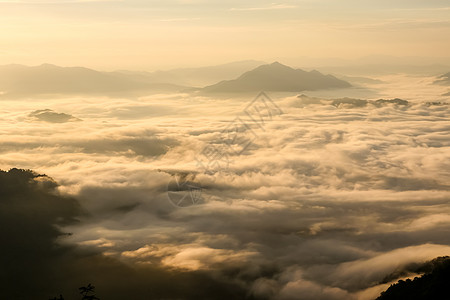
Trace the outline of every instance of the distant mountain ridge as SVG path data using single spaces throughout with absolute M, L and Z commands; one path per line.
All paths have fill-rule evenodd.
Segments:
M 182 69 L 177 69 L 170 71 L 142 72 L 126 71 L 104 72 L 82 67 L 62 67 L 50 64 L 45 64 L 37 66 L 9 65 L 0 66 L 0 98 L 47 97 L 64 95 L 125 96 L 140 96 L 153 93 L 182 92 L 200 91 L 210 93 L 230 93 L 268 91 L 299 92 L 301 91 L 352 87 L 349 83 L 330 75 L 326 75 L 314 70 L 309 72 L 289 67 L 276 62 L 257 66 L 258 61 L 245 61 L 209 67 Z M 218 83 L 200 89 L 185 85 L 174 84 L 176 82 L 185 82 L 195 77 L 197 81 L 205 80 L 209 76 L 209 82 L 216 78 L 228 78 L 233 74 L 238 74 L 239 78 L 232 80 L 223 80 Z M 252 69 L 243 73 L 239 71 L 248 70 L 250 65 Z
M 202 92 L 211 93 L 232 93 L 266 91 L 293 92 L 299 92 L 309 90 L 315 90 L 341 88 L 350 88 L 351 84 L 343 80 L 337 78 L 331 75 L 325 75 L 315 70 L 309 72 L 299 69 L 295 69 L 277 62 L 260 66 L 243 74 L 236 79 L 223 81 L 213 85 L 208 86 L 202 89 Z
M 117 71 L 119 72 L 123 72 L 127 74 L 134 74 L 148 79 L 154 82 L 162 82 L 186 86 L 202 87 L 208 85 L 214 84 L 220 81 L 234 78 L 249 70 L 250 70 L 264 64 L 266 62 L 254 60 L 246 60 L 244 61 L 240 61 L 217 65 L 211 66 L 192 68 L 178 68 L 165 71 L 143 72 Z
M 184 68 L 162 71 L 149 72 L 143 71 L 128 71 L 124 70 L 111 72 L 104 72 L 82 67 L 62 67 L 50 64 L 44 64 L 37 66 L 28 66 L 13 64 L 0 66 L 0 98 L 10 98 L 33 97 L 59 95 L 94 95 L 117 96 L 143 95 L 150 93 L 178 92 L 191 90 L 191 86 L 204 86 L 225 79 L 232 78 L 263 63 L 259 61 L 250 60 L 236 62 L 213 66 L 196 68 Z
M 115 95 L 129 95 L 130 93 L 156 91 L 178 91 L 186 87 L 169 84 L 148 82 L 148 80 L 135 78 L 116 72 L 102 72 L 82 67 L 61 67 L 49 64 L 29 67 L 21 65 L 10 65 L 0 66 L 0 96 L 9 97 L 20 97 L 44 95 L 72 94 Z

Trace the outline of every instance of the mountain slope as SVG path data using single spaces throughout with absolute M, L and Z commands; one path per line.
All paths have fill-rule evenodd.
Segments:
M 439 257 L 424 265 L 422 268 L 425 273 L 422 277 L 417 277 L 413 280 L 408 279 L 405 281 L 401 280 L 397 283 L 393 285 L 379 296 L 376 300 L 396 300 L 400 299 L 417 300 L 442 299 L 449 299 L 450 265 L 450 257 Z
M 298 69 L 294 69 L 276 62 L 274 63 L 260 66 L 250 71 L 245 73 L 238 78 L 234 80 L 223 81 L 213 85 L 205 87 L 202 91 L 208 93 L 225 93 L 246 92 L 269 91 L 298 92 L 308 90 L 314 90 L 338 88 L 347 88 L 352 86 L 347 82 L 339 79 L 331 75 L 326 75 L 314 70 L 309 72 Z
M 223 80 L 235 78 L 244 72 L 264 64 L 262 61 L 250 60 L 242 61 L 212 66 L 193 68 L 181 68 L 164 71 L 142 72 L 118 71 L 117 73 L 132 75 L 138 78 L 144 78 L 153 82 L 164 82 L 178 85 L 191 86 L 204 86 L 216 83 L 217 82 Z
M 102 72 L 80 67 L 63 67 L 47 64 L 42 65 L 31 67 L 19 65 L 12 65 L 0 66 L 0 95 L 13 98 L 18 97 L 45 95 L 75 94 L 125 95 L 132 93 L 159 91 L 178 91 L 186 87 L 167 84 L 154 83 L 144 78 L 138 78 L 115 72 Z

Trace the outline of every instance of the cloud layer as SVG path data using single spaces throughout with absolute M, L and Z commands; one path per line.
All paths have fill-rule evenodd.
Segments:
M 59 192 L 75 197 L 88 214 L 79 216 L 80 222 L 64 228 L 74 234 L 59 241 L 64 245 L 91 251 L 98 256 L 99 266 L 109 258 L 117 268 L 113 273 L 131 266 L 142 272 L 120 286 L 124 293 L 130 286 L 145 294 L 144 279 L 153 287 L 157 282 L 163 286 L 155 292 L 159 297 L 204 299 L 205 294 L 195 295 L 194 290 L 202 281 L 211 283 L 210 295 L 234 295 L 234 299 L 247 296 L 257 299 L 315 299 L 372 299 L 413 263 L 419 264 L 450 252 L 449 184 L 450 180 L 449 106 L 416 101 L 403 102 L 347 101 L 304 96 L 278 97 L 273 99 L 284 114 L 265 118 L 263 126 L 243 112 L 251 98 L 213 99 L 178 94 L 153 96 L 134 100 L 101 98 L 52 99 L 38 102 L 30 110 L 30 103 L 5 100 L 1 116 L 1 163 L 3 170 L 12 167 L 28 168 L 51 175 L 60 185 Z M 201 187 L 201 202 L 178 209 L 168 199 L 167 186 L 174 178 L 191 181 Z M 31 112 L 48 108 L 75 116 L 83 121 L 62 123 L 41 122 L 28 118 Z M 238 138 L 253 137 L 251 142 L 239 156 L 229 151 L 230 140 L 225 138 L 237 116 L 241 122 Z M 185 276 L 189 276 L 192 286 L 186 286 L 177 281 Z M 96 277 L 103 290 L 107 290 L 105 277 Z M 210 163 L 207 173 L 199 163 L 199 158 Z M 212 156 L 211 149 L 224 151 L 221 156 Z M 169 287 L 178 288 L 172 294 Z

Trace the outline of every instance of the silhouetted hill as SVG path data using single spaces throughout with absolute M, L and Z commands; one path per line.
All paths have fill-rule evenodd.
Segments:
M 81 120 L 69 114 L 62 113 L 58 113 L 50 109 L 43 109 L 41 110 L 37 110 L 30 113 L 29 116 L 31 119 L 52 123 L 63 123 L 75 121 L 79 121 Z
M 363 107 L 368 106 L 366 105 L 371 104 L 377 107 L 381 107 L 381 106 L 389 104 L 400 105 L 405 106 L 409 104 L 410 103 L 406 100 L 400 99 L 399 98 L 391 99 L 389 99 L 367 100 L 361 99 L 344 98 L 340 99 L 336 99 L 332 101 L 331 105 L 335 106 L 336 107 L 348 108 Z
M 301 106 L 308 105 L 331 105 L 337 108 L 360 108 L 370 106 L 380 107 L 388 105 L 392 105 L 397 107 L 402 106 L 408 106 L 410 103 L 406 100 L 401 99 L 397 98 L 393 99 L 384 99 L 372 100 L 352 98 L 344 97 L 346 98 L 330 99 L 326 99 L 314 97 L 310 97 L 306 95 L 302 94 L 302 95 L 297 96 L 298 102 Z M 431 103 L 430 101 L 430 105 L 438 103 Z
M 446 256 L 437 258 L 419 268 L 416 272 L 425 273 L 423 276 L 414 278 L 414 280 L 401 280 L 397 283 L 391 286 L 376 299 L 379 300 L 393 300 L 406 299 L 411 300 L 450 299 L 450 257 Z
M 131 93 L 156 92 L 165 91 L 178 91 L 184 89 L 185 87 L 162 83 L 156 83 L 144 78 L 140 78 L 117 72 L 101 72 L 86 68 L 80 67 L 63 67 L 47 64 L 31 67 L 20 65 L 10 65 L 0 66 L 0 96 L 7 97 L 22 97 L 44 95 L 44 96 L 65 94 L 76 95 L 82 94 L 107 95 L 127 95 Z
M 209 93 L 225 93 L 248 92 L 255 92 L 263 90 L 267 91 L 298 92 L 308 90 L 314 90 L 340 88 L 347 88 L 352 86 L 347 82 L 339 79 L 331 75 L 325 75 L 315 70 L 309 72 L 299 69 L 295 69 L 276 62 L 274 63 L 260 66 L 242 75 L 234 80 L 223 81 L 213 85 L 203 88 L 201 91 Z
M 44 175 L 39 175 L 29 170 L 12 169 L 7 172 L 0 170 L 0 238 L 2 242 L 0 249 L 0 288 L 2 292 L 1 299 L 49 299 L 44 297 L 55 288 L 49 279 L 54 277 L 53 272 L 56 270 L 52 264 L 71 248 L 67 246 L 56 245 L 55 241 L 65 235 L 60 226 L 77 223 L 78 217 L 82 214 L 82 209 L 76 200 L 68 197 L 62 196 L 57 193 L 57 184 L 50 178 Z

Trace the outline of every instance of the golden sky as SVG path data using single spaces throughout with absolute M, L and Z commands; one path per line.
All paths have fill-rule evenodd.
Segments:
M 450 41 L 450 5 L 447 0 L 420 1 L 416 0 L 377 1 L 359 0 L 302 0 L 278 2 L 265 1 L 169 0 L 160 1 L 144 0 L 68 0 L 64 1 L 48 0 L 0 0 L 0 64 L 16 63 L 29 64 L 52 63 L 62 65 L 80 65 L 103 69 L 127 68 L 132 69 L 145 69 L 214 64 L 238 60 L 255 59 L 270 61 L 287 58 L 306 57 L 324 58 L 329 57 L 348 59 L 372 55 L 382 55 L 424 57 L 449 57 Z

